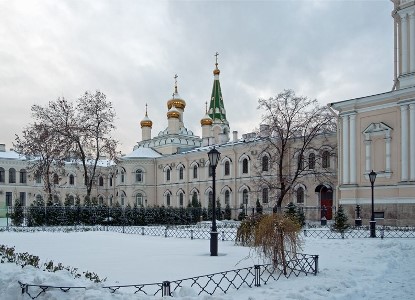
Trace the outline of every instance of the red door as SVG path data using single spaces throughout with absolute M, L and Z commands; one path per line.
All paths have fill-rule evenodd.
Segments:
M 327 220 L 331 220 L 332 218 L 332 211 L 333 201 L 332 196 L 333 198 L 333 192 L 331 190 L 327 191 L 321 192 L 321 217 L 325 216 Z

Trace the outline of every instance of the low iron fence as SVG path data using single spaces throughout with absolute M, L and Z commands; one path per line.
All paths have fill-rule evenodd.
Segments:
M 357 227 L 352 227 L 344 231 L 345 232 L 334 231 L 327 227 L 313 228 L 304 229 L 303 233 L 305 237 L 322 238 L 334 239 L 355 238 L 370 238 L 370 230 L 368 226 L 361 226 Z M 381 238 L 415 238 L 415 227 L 406 227 L 384 226 L 376 226 L 376 237 Z
M 258 287 L 271 281 L 272 280 L 276 281 L 283 277 L 288 278 L 292 276 L 309 275 L 317 275 L 318 271 L 318 255 L 313 255 L 297 253 L 287 255 L 285 268 L 271 264 L 255 265 L 251 267 L 237 269 L 204 275 L 187 278 L 171 281 L 164 281 L 155 283 L 126 285 L 111 285 L 101 287 L 112 293 L 122 290 L 130 294 L 138 294 L 156 296 L 171 296 L 178 292 L 182 287 L 190 287 L 198 295 L 211 295 L 221 293 L 225 294 L 231 290 L 238 290 L 243 287 Z M 57 290 L 64 292 L 68 292 L 71 290 L 86 289 L 86 287 L 78 287 L 40 285 L 24 283 L 19 281 L 22 295 L 27 294 L 31 299 L 35 299 L 48 291 Z

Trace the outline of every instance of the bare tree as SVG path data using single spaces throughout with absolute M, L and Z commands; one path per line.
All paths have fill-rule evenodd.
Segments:
M 22 137 L 16 137 L 17 148 L 21 154 L 28 154 L 37 157 L 45 157 L 50 165 L 54 164 L 61 165 L 65 163 L 72 163 L 76 165 L 81 165 L 86 191 L 86 196 L 89 200 L 95 180 L 98 164 L 104 156 L 107 162 L 114 161 L 119 157 L 116 149 L 118 142 L 110 136 L 114 128 L 115 112 L 110 101 L 108 101 L 103 93 L 98 91 L 94 93 L 86 92 L 77 100 L 75 104 L 62 98 L 49 102 L 47 106 L 32 105 L 32 116 L 37 122 L 33 125 L 29 125 Z M 45 176 L 44 172 L 48 173 L 48 169 L 36 168 Z
M 321 165 L 323 153 L 321 146 L 328 143 L 327 137 L 335 135 L 336 129 L 335 119 L 326 106 L 319 106 L 317 100 L 295 95 L 293 90 L 285 90 L 276 96 L 268 99 L 260 99 L 258 108 L 265 111 L 262 121 L 262 126 L 266 125 L 260 133 L 263 139 L 258 143 L 260 149 L 259 158 L 253 169 L 257 171 L 254 181 L 260 191 L 262 186 L 267 188 L 271 195 L 275 195 L 276 200 L 275 207 L 280 209 L 284 199 L 299 181 L 305 176 L 312 174 L 316 176 L 325 176 L 328 172 L 327 166 Z M 311 149 L 315 150 L 312 156 L 306 158 L 305 154 Z M 334 152 L 332 150 L 328 155 L 333 156 Z

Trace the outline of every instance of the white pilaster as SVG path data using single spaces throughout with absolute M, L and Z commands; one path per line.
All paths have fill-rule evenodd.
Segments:
M 343 179 L 342 177 L 344 185 L 349 183 L 349 127 L 348 116 L 344 116 L 342 117 L 343 125 L 343 136 L 342 140 L 343 146 Z
M 410 45 L 409 50 L 410 72 L 415 72 L 415 11 L 412 11 L 409 15 L 409 25 L 410 23 L 409 30 L 409 41 Z
M 414 105 L 413 103 L 409 105 L 410 125 L 409 137 L 410 145 L 409 153 L 410 155 L 409 159 L 410 161 L 410 179 L 411 181 L 415 181 L 415 103 Z
M 385 172 L 391 172 L 391 142 L 390 131 L 387 131 L 386 133 L 385 142 L 386 150 L 385 148 L 386 159 L 385 168 Z
M 356 183 L 356 163 L 357 165 L 356 156 L 356 116 L 357 115 L 354 114 L 350 115 L 350 151 L 350 183 Z
M 403 105 L 400 107 L 401 111 L 401 181 L 407 181 L 408 179 L 408 115 L 407 111 L 408 109 L 408 105 Z
M 407 35 L 408 37 L 407 30 L 407 22 L 408 18 L 406 13 L 404 13 L 401 17 L 401 32 L 400 36 L 401 40 L 401 74 L 405 74 L 408 73 L 408 40 Z
M 371 135 L 367 134 L 365 136 L 365 142 L 364 140 L 365 146 L 365 173 L 370 173 L 371 169 L 371 143 L 370 136 Z

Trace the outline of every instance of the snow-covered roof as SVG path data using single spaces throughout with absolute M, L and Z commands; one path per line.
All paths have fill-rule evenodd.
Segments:
M 150 148 L 142 147 L 138 147 L 138 148 L 134 150 L 134 151 L 123 157 L 123 159 L 144 158 L 155 158 L 162 157 L 162 155 L 154 150 Z
M 0 159 L 13 159 L 24 160 L 25 158 L 25 157 L 18 154 L 17 152 L 13 151 L 0 151 Z

